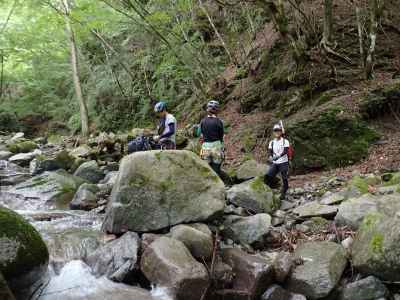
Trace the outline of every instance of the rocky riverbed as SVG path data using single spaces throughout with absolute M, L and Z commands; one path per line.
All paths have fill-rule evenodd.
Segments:
M 279 300 L 324 299 L 358 300 L 399 299 L 397 288 L 400 278 L 400 173 L 372 174 L 356 174 L 350 181 L 340 177 L 321 178 L 319 182 L 291 190 L 287 200 L 280 201 L 277 192 L 264 185 L 262 177 L 267 167 L 254 161 L 247 161 L 234 173 L 227 186 L 192 152 L 186 150 L 143 152 L 124 157 L 124 140 L 119 136 L 102 134 L 81 145 L 72 140 L 64 139 L 52 143 L 43 139 L 29 140 L 19 133 L 0 136 L 0 299 L 69 299 L 202 300 Z

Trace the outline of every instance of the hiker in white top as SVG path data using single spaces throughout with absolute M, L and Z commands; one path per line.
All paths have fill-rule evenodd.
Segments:
M 156 104 L 154 109 L 155 113 L 157 113 L 160 119 L 160 122 L 158 128 L 158 135 L 153 137 L 155 141 L 160 143 L 161 149 L 166 150 L 172 150 L 176 149 L 176 134 L 177 122 L 175 117 L 171 114 L 167 112 L 166 102 L 161 101 Z
M 274 138 L 269 144 L 268 150 L 270 166 L 268 171 L 264 179 L 266 184 L 271 187 L 274 178 L 280 173 L 282 180 L 283 184 L 280 198 L 282 200 L 286 198 L 286 194 L 289 187 L 288 181 L 289 159 L 288 154 L 290 145 L 288 140 L 283 137 L 283 130 L 281 125 L 276 124 L 273 129 L 274 134 Z

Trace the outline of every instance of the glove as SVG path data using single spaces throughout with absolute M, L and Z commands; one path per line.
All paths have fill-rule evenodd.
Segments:
M 278 160 L 280 157 L 279 155 L 274 155 L 272 159 L 274 161 Z
M 156 135 L 157 136 L 153 136 L 153 140 L 156 142 L 159 142 L 160 140 L 160 136 Z

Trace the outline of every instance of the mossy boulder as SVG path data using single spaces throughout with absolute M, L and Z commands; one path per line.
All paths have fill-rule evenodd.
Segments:
M 0 299 L 7 300 L 15 300 L 15 298 L 8 286 L 8 284 L 4 278 L 1 272 L 0 273 Z
M 365 217 L 363 222 L 355 238 L 351 249 L 353 266 L 360 272 L 365 275 L 373 275 L 381 279 L 389 281 L 400 281 L 400 246 L 400 220 L 399 216 L 389 217 L 381 213 L 371 213 Z
M 74 173 L 74 175 L 94 184 L 98 183 L 101 180 L 105 177 L 104 173 L 100 168 L 96 161 L 92 160 L 87 162 L 82 163 Z
M 46 246 L 40 235 L 33 226 L 28 223 L 25 219 L 13 211 L 0 206 L 0 271 L 9 284 L 10 288 L 15 290 L 28 288 L 40 279 L 46 271 L 49 258 L 49 254 Z
M 332 107 L 324 111 L 317 116 L 311 115 L 299 119 L 290 121 L 287 127 L 287 131 L 290 135 L 289 138 L 295 149 L 295 154 L 293 162 L 293 167 L 298 171 L 302 171 L 346 166 L 359 161 L 367 156 L 370 144 L 377 140 L 378 134 L 372 129 L 368 127 L 366 123 L 355 116 L 349 116 L 344 113 L 340 107 Z
M 36 143 L 32 141 L 26 140 L 22 141 L 17 141 L 7 145 L 8 150 L 13 153 L 15 154 L 22 153 L 28 153 L 32 151 L 38 147 Z
M 266 175 L 268 167 L 266 164 L 261 164 L 254 160 L 248 160 L 240 165 L 236 172 L 236 178 L 241 181 L 242 180 L 248 180 L 257 177 L 261 177 L 265 175 Z
M 223 212 L 225 204 L 225 187 L 223 183 L 207 164 L 192 152 L 186 151 L 150 151 L 135 153 L 126 157 L 122 160 L 118 177 L 112 192 L 103 226 L 104 230 L 114 233 L 120 233 L 127 230 L 141 232 L 153 231 L 179 224 L 193 222 L 209 220 Z
M 251 211 L 254 213 L 263 213 L 261 212 L 271 213 L 275 210 L 280 207 L 280 202 L 278 198 L 274 195 L 273 191 L 264 183 L 262 177 L 258 177 L 254 179 L 234 186 L 230 188 L 227 192 L 227 198 L 229 201 L 237 206 L 242 207 Z
M 34 159 L 30 162 L 30 171 L 32 175 L 37 175 L 46 171 L 52 171 L 60 169 L 68 170 L 71 169 L 74 164 L 75 160 L 67 151 L 63 150 L 53 155 L 48 156 L 44 155 L 39 155 Z

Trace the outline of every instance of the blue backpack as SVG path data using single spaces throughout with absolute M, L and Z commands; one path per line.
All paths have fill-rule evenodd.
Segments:
M 152 150 L 151 142 L 149 138 L 147 137 L 141 136 L 139 137 L 138 137 L 128 143 L 128 154 L 129 154 L 142 151 L 148 151 Z

